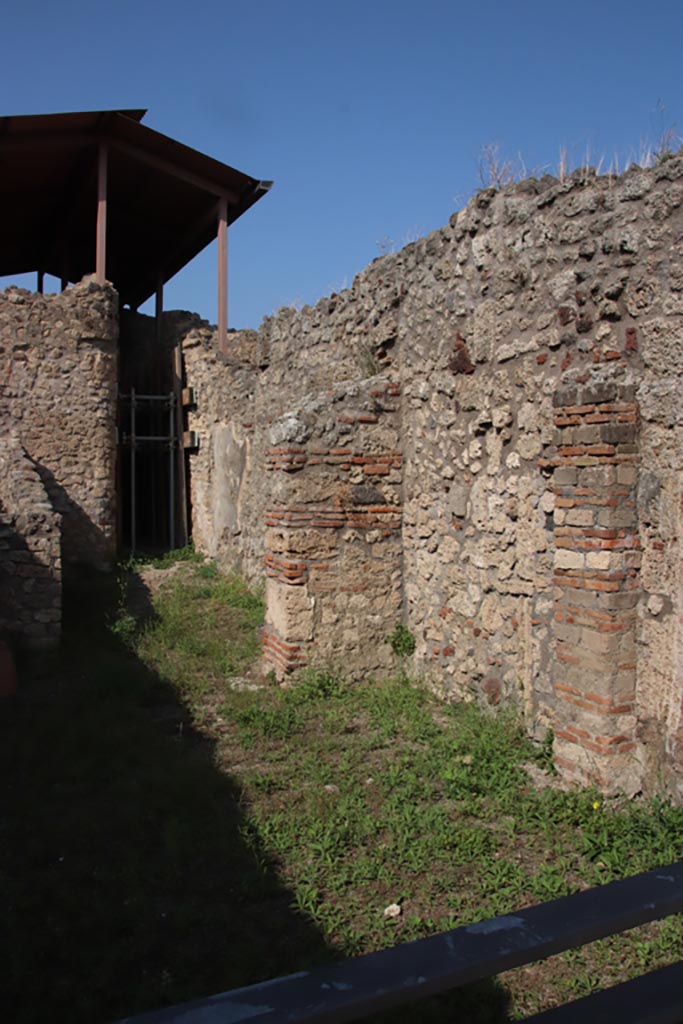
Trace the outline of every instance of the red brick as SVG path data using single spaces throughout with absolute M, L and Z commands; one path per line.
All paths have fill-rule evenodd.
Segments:
M 569 653 L 563 649 L 558 649 L 556 652 L 556 657 L 561 661 L 568 664 L 579 665 L 581 664 L 581 659 L 575 655 Z
M 586 404 L 588 405 L 570 406 L 562 406 L 557 408 L 555 412 L 567 415 L 581 415 L 593 412 L 597 407 L 593 404 Z
M 582 445 L 579 446 L 575 445 L 573 446 L 565 446 L 559 448 L 559 454 L 564 457 L 579 455 L 584 455 L 586 452 L 586 446 Z

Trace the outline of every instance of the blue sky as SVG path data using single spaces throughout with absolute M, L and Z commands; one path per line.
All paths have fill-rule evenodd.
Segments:
M 115 0 L 106 4 L 98 0 L 23 0 L 3 8 L 1 114 L 137 107 L 150 109 L 144 123 L 259 178 L 274 178 L 274 189 L 230 230 L 230 325 L 253 328 L 281 305 L 310 302 L 350 284 L 355 274 L 377 255 L 444 224 L 478 186 L 481 148 L 496 143 L 503 159 L 522 157 L 527 169 L 556 170 L 561 146 L 566 148 L 571 165 L 602 160 L 605 170 L 617 154 L 621 166 L 670 128 L 683 135 L 681 45 L 683 6 L 678 0 L 574 0 L 569 5 L 536 0 L 490 0 L 485 4 L 423 0 L 260 1 L 251 5 L 220 0 Z M 166 286 L 165 307 L 190 308 L 215 321 L 215 254 L 212 246 Z

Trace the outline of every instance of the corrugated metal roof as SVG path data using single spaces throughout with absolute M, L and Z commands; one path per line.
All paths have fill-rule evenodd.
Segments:
M 228 196 L 229 222 L 234 222 L 268 190 L 271 186 L 141 124 L 145 110 L 114 110 L 55 114 L 0 117 L 0 276 L 40 270 L 73 282 L 95 271 L 95 242 L 98 146 L 104 141 L 108 148 L 107 278 L 113 282 L 124 301 L 135 308 L 156 291 L 158 280 L 165 282 L 215 238 L 217 200 L 222 195 Z

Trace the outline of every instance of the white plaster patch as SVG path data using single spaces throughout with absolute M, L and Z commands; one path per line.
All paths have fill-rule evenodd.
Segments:
M 522 918 L 512 915 L 508 915 L 490 920 L 479 922 L 467 928 L 466 930 L 468 934 L 492 934 L 499 931 L 505 931 L 525 927 L 525 923 Z

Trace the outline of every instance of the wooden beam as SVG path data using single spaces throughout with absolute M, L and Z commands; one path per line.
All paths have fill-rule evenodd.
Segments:
M 39 153 L 47 146 L 65 150 L 94 144 L 98 139 L 90 132 L 66 132 L 63 130 L 59 131 L 32 133 L 0 138 L 0 152 L 4 155 L 10 155 L 15 152 L 30 151 L 33 146 Z
M 227 199 L 223 197 L 219 200 L 218 211 L 218 346 L 218 354 L 226 358 L 228 353 L 227 336 L 227 232 L 228 209 Z
M 96 242 L 96 279 L 99 284 L 104 284 L 106 277 L 106 238 L 107 216 L 107 185 L 108 155 L 107 146 L 101 142 L 98 153 L 98 190 L 97 213 Z
M 73 167 L 64 186 L 58 190 L 52 203 L 52 214 L 46 225 L 45 235 L 48 246 L 44 263 L 49 272 L 60 278 L 63 290 L 68 284 L 71 271 L 69 252 L 69 227 L 79 220 L 79 207 L 86 192 L 86 184 L 89 180 L 93 170 L 93 161 L 96 157 L 97 151 L 95 147 L 89 147 L 76 154 Z M 86 272 L 93 273 L 94 267 L 92 260 Z
M 112 138 L 107 142 L 112 148 L 124 153 L 130 158 L 146 164 L 173 177 L 219 197 L 223 197 L 233 204 L 237 203 L 239 196 L 210 180 L 180 167 L 173 163 L 119 139 Z
M 218 214 L 218 201 L 216 201 L 200 216 L 196 218 L 188 232 L 178 244 L 167 250 L 161 270 L 166 281 L 185 265 L 182 261 L 182 254 L 206 233 L 208 233 L 210 227 L 215 227 Z

